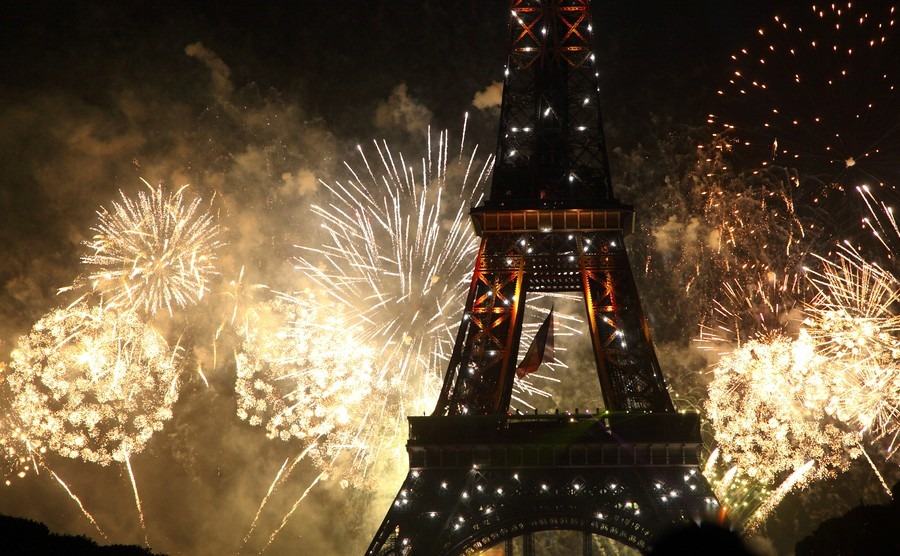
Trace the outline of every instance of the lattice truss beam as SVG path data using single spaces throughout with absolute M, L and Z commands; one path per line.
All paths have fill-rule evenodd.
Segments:
M 498 159 L 495 175 L 496 200 L 506 197 L 535 197 L 560 201 L 578 198 L 611 199 L 612 195 L 599 107 L 599 87 L 591 46 L 591 28 L 587 1 L 544 2 L 531 0 L 513 3 L 509 58 L 505 80 Z M 528 179 L 523 179 L 524 169 L 528 169 Z
M 649 336 L 625 249 L 622 233 L 618 231 L 592 231 L 588 232 L 531 232 L 486 234 L 482 241 L 462 322 L 435 415 L 472 415 L 505 414 L 509 408 L 522 328 L 522 318 L 529 291 L 549 292 L 582 291 L 586 302 L 587 317 L 606 409 L 615 410 L 674 411 Z

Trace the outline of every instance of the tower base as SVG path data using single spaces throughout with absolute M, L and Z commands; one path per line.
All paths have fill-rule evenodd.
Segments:
M 409 473 L 366 554 L 370 556 L 403 555 L 415 556 L 474 555 L 516 537 L 539 531 L 572 530 L 604 536 L 646 552 L 655 538 L 681 523 L 713 515 L 718 508 L 712 490 L 700 472 L 699 417 L 694 413 L 625 413 L 436 417 L 410 417 Z

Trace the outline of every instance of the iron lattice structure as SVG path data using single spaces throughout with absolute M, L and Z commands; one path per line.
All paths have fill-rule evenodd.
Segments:
M 589 534 L 603 535 L 641 550 L 648 550 L 654 537 L 680 522 L 705 517 L 717 509 L 716 499 L 699 470 L 701 441 L 698 415 L 675 412 L 653 348 L 625 248 L 624 237 L 633 229 L 634 211 L 613 195 L 600 113 L 598 80 L 591 44 L 590 0 L 512 0 L 507 71 L 504 84 L 497 158 L 490 195 L 483 205 L 470 212 L 481 242 L 462 321 L 437 405 L 431 416 L 410 418 L 409 456 L 411 469 L 366 554 L 377 555 L 449 556 L 475 554 L 491 546 L 510 546 L 513 538 L 523 536 L 525 554 L 534 548 L 529 536 L 538 531 L 564 529 L 584 532 L 584 554 L 590 554 Z M 525 309 L 529 292 L 582 292 L 605 411 L 598 413 L 535 415 L 509 414 Z

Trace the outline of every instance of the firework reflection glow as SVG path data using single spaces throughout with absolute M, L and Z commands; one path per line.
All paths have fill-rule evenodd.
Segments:
M 92 307 L 82 301 L 70 307 L 52 311 L 37 322 L 28 335 L 22 337 L 13 351 L 5 379 L 11 390 L 11 407 L 24 426 L 29 438 L 64 456 L 106 465 L 114 461 L 124 463 L 128 456 L 140 452 L 154 433 L 163 428 L 163 423 L 172 417 L 172 407 L 178 396 L 178 379 L 181 361 L 181 348 L 170 347 L 159 333 L 131 312 L 122 312 L 100 306 Z
M 162 186 L 153 187 L 144 181 L 149 190 L 140 192 L 135 200 L 121 193 L 122 203 L 113 202 L 111 211 L 103 208 L 98 212 L 99 222 L 93 230 L 95 236 L 85 244 L 94 252 L 81 258 L 82 263 L 93 269 L 87 276 L 93 288 L 103 294 L 108 305 L 118 305 L 150 315 L 165 307 L 171 313 L 174 306 L 183 307 L 194 303 L 204 295 L 214 269 L 215 253 L 219 246 L 219 231 L 211 214 L 200 211 L 200 198 L 188 202 L 184 195 L 185 186 L 174 193 L 167 193 Z

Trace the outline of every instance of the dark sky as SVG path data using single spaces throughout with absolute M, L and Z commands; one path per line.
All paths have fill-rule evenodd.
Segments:
M 361 110 L 371 109 L 377 99 L 387 96 L 397 83 L 407 82 L 411 92 L 442 118 L 456 120 L 474 92 L 499 75 L 504 61 L 504 23 L 506 3 L 468 1 L 446 2 L 360 2 L 337 0 L 328 2 L 292 2 L 234 3 L 228 7 L 198 2 L 125 2 L 112 6 L 89 2 L 46 3 L 34 2 L 5 6 L 2 69 L 6 91 L 22 94 L 51 91 L 74 94 L 99 104 L 117 89 L 139 86 L 162 89 L 174 97 L 202 91 L 202 69 L 181 54 L 187 43 L 201 42 L 227 63 L 236 87 L 251 83 L 300 100 L 309 113 L 356 132 Z M 693 80 L 692 89 L 709 90 L 708 72 L 720 70 L 723 59 L 769 15 L 774 2 L 692 0 L 681 2 L 598 2 L 594 14 L 601 57 L 606 57 L 604 87 L 626 99 L 642 88 L 670 89 L 674 98 Z
M 307 209 L 320 193 L 298 178 L 307 174 L 326 180 L 336 175 L 356 144 L 383 137 L 407 149 L 422 144 L 423 122 L 457 134 L 465 112 L 470 112 L 470 139 L 493 151 L 497 113 L 472 107 L 473 97 L 503 76 L 508 5 L 503 0 L 413 1 L 302 0 L 221 3 L 192 1 L 36 2 L 4 2 L 0 10 L 0 244 L 5 253 L 0 270 L 0 359 L 5 362 L 17 336 L 60 302 L 55 290 L 74 281 L 98 208 L 141 188 L 139 178 L 176 187 L 188 182 L 199 193 L 220 196 L 219 214 L 230 230 L 227 274 L 246 262 L 251 280 L 286 287 L 290 271 L 284 263 L 291 245 L 311 232 Z M 281 463 L 296 452 L 234 419 L 228 364 L 224 364 L 205 386 L 193 376 L 183 387 L 176 418 L 133 464 L 144 504 L 151 548 L 171 554 L 212 555 L 236 552 L 253 511 Z M 728 56 L 750 39 L 779 3 L 771 0 L 595 1 L 594 19 L 609 147 L 629 147 L 641 142 L 652 113 L 688 126 L 701 126 L 727 71 Z M 307 499 L 266 554 L 354 554 L 380 517 L 358 514 L 360 495 L 326 483 Z M 142 543 L 128 481 L 122 467 L 101 468 L 49 456 L 52 467 L 66 480 L 114 543 Z M 0 512 L 44 521 L 55 531 L 96 536 L 96 532 L 52 478 L 47 473 L 18 480 L 0 493 Z M 315 473 L 304 469 L 259 529 L 269 532 Z M 257 534 L 246 553 L 261 550 L 266 535 Z M 203 362 L 211 356 L 204 347 L 191 354 Z

